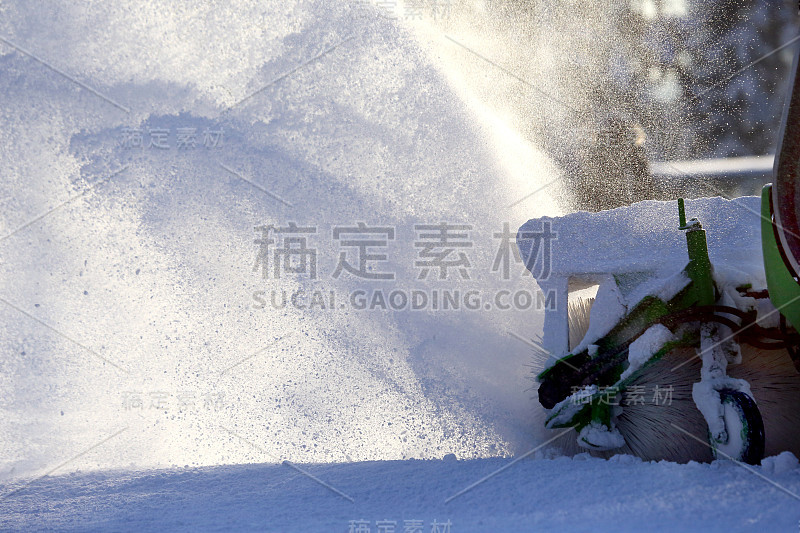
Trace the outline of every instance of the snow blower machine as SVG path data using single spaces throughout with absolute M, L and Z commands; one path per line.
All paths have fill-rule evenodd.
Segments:
M 577 212 L 560 217 L 531 219 L 518 230 L 517 241 L 521 256 L 552 304 L 545 312 L 544 329 L 536 355 L 542 359 L 535 371 L 539 401 L 546 410 L 545 427 L 560 432 L 553 437 L 567 453 L 589 452 L 602 457 L 624 452 L 647 460 L 706 461 L 725 458 L 758 465 L 763 457 L 788 450 L 800 457 L 800 169 L 800 88 L 795 80 L 799 57 L 795 57 L 771 184 L 764 186 L 761 197 L 726 198 L 717 197 L 673 202 L 645 201 L 598 213 Z M 552 237 L 549 246 L 540 246 L 545 230 Z M 592 299 L 577 297 L 596 290 Z

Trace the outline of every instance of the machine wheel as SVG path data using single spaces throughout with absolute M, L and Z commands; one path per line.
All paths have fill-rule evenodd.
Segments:
M 759 465 L 764 455 L 765 441 L 764 424 L 759 410 L 754 400 L 746 393 L 731 389 L 724 389 L 719 392 L 724 409 L 724 419 L 729 441 L 723 445 L 710 439 L 715 459 L 732 459 L 753 465 Z

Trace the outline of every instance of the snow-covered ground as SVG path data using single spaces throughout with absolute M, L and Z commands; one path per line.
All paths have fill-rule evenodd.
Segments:
M 454 16 L 449 39 L 436 24 L 395 20 L 360 2 L 237 2 L 194 8 L 156 2 L 33 6 L 23 2 L 0 6 L 0 145 L 0 528 L 35 529 L 340 531 L 395 520 L 397 532 L 418 519 L 429 532 L 435 520 L 455 531 L 692 529 L 733 530 L 797 528 L 799 503 L 759 474 L 796 493 L 800 490 L 800 471 L 788 462 L 747 471 L 732 464 L 645 464 L 629 458 L 613 460 L 555 458 L 546 449 L 547 438 L 529 386 L 530 348 L 518 339 L 541 335 L 544 314 L 536 287 L 504 244 L 531 217 L 559 214 L 546 186 L 559 177 L 554 165 L 483 104 L 473 81 L 503 75 L 462 46 L 489 47 L 492 36 L 474 34 Z M 453 224 L 465 255 L 440 281 L 438 266 L 425 275 L 425 225 Z M 373 232 L 373 256 L 360 276 L 337 270 L 342 254 L 357 268 L 357 247 L 346 247 L 363 221 Z M 260 227 L 294 228 L 305 251 L 275 273 L 274 247 L 292 242 Z M 449 498 L 505 465 L 509 468 L 448 502 Z M 442 309 L 450 296 L 460 309 Z M 266 269 L 259 253 L 269 244 Z M 412 298 L 428 299 L 414 309 Z
M 136 531 L 335 531 L 384 532 L 378 525 L 395 525 L 394 531 L 451 532 L 520 531 L 636 532 L 643 531 L 797 531 L 800 514 L 797 500 L 758 476 L 762 475 L 796 494 L 800 489 L 800 475 L 795 462 L 775 461 L 756 469 L 757 476 L 730 462 L 706 464 L 643 463 L 629 456 L 618 456 L 608 461 L 580 456 L 569 458 L 522 460 L 460 496 L 462 490 L 511 463 L 509 459 L 484 459 L 468 461 L 419 460 L 301 465 L 329 487 L 325 487 L 287 465 L 245 465 L 131 472 L 111 471 L 53 477 L 38 481 L 2 502 L 3 510 L 0 527 L 9 530 L 38 529 Z

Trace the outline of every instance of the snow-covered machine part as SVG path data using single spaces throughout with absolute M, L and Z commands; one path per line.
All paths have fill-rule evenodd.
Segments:
M 779 312 L 768 301 L 758 225 L 748 211 L 758 213 L 758 198 L 750 197 L 733 201 L 717 198 L 673 202 L 647 202 L 596 214 L 579 213 L 527 222 L 518 232 L 518 247 L 542 289 L 558 289 L 557 308 L 546 315 L 542 343 L 552 356 L 537 377 L 539 401 L 547 409 L 546 428 L 575 428 L 578 447 L 597 452 L 620 450 L 650 459 L 698 460 L 728 458 L 756 464 L 763 457 L 767 439 L 758 398 L 747 379 L 728 375 L 728 367 L 742 364 L 742 346 L 784 353 L 799 341 L 795 332 L 779 327 L 771 318 Z M 599 285 L 584 337 L 573 349 L 569 349 L 569 293 L 594 284 Z M 648 412 L 650 426 L 648 438 L 637 436 L 636 412 L 640 412 L 641 393 L 652 394 L 659 387 L 664 391 L 681 390 L 685 400 L 678 409 Z M 549 268 L 541 268 L 530 238 L 545 222 L 558 237 L 552 243 Z M 674 453 L 675 443 L 688 440 L 706 440 L 710 453 Z M 706 429 L 699 435 L 682 427 L 689 408 Z M 752 370 L 754 359 L 750 349 L 745 374 L 757 382 L 759 391 L 766 389 Z M 786 375 L 787 391 L 800 391 L 798 375 Z M 686 221 L 685 211 L 697 216 Z M 679 242 L 681 230 L 685 233 L 685 243 Z M 785 446 L 785 438 L 773 446 Z M 693 449 L 679 444 L 677 449 Z
M 709 455 L 690 446 L 692 440 L 708 445 L 714 457 L 759 464 L 765 453 L 800 447 L 800 337 L 796 329 L 800 324 L 800 87 L 796 83 L 800 49 L 796 53 L 774 169 L 774 184 L 763 187 L 760 206 L 756 197 L 733 199 L 710 198 L 689 202 L 688 211 L 695 216 L 687 221 L 684 199 L 678 199 L 678 224 L 676 229 L 673 203 L 644 202 L 598 214 L 577 213 L 557 219 L 534 219 L 521 226 L 517 236 L 520 252 L 541 288 L 557 292 L 557 308 L 546 317 L 542 343 L 551 356 L 537 377 L 539 402 L 548 410 L 547 428 L 576 428 L 578 445 L 593 451 L 626 450 L 646 458 L 700 460 Z M 675 410 L 638 409 L 640 401 L 631 401 L 634 389 L 666 379 L 676 382 L 681 401 Z M 599 285 L 582 341 L 569 343 L 580 334 L 569 331 L 569 292 L 594 284 Z M 538 241 L 532 238 L 544 226 L 555 235 L 549 255 L 544 249 L 540 269 Z M 680 427 L 693 418 L 694 432 Z M 678 240 L 678 230 L 685 232 L 685 248 Z M 703 439 L 697 433 L 697 426 L 704 426 Z
M 567 323 L 568 293 L 595 285 L 599 286 L 585 345 L 606 334 L 630 308 L 647 295 L 655 295 L 668 301 L 690 281 L 681 272 L 688 259 L 685 242 L 677 228 L 675 202 L 645 201 L 633 205 L 596 213 L 578 212 L 555 218 L 545 217 L 530 220 L 519 229 L 517 240 L 521 255 L 532 263 L 541 259 L 543 254 L 532 256 L 537 240 L 525 236 L 542 231 L 543 224 L 549 224 L 556 236 L 552 241 L 548 269 L 536 268 L 532 272 L 543 292 L 555 290 L 557 295 L 555 309 L 546 311 L 542 344 L 555 356 L 569 351 Z M 717 197 L 686 200 L 686 209 L 709 227 L 709 254 L 718 278 L 724 277 L 728 284 L 752 283 L 754 291 L 766 288 L 761 252 L 760 234 L 756 217 L 751 213 L 760 209 L 758 199 L 754 197 L 739 198 L 733 201 Z

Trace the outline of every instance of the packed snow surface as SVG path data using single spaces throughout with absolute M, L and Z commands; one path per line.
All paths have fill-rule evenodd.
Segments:
M 423 523 L 423 533 L 433 532 L 432 525 L 451 523 L 450 533 L 499 531 L 654 532 L 701 531 L 705 532 L 796 531 L 800 517 L 800 502 L 785 492 L 800 493 L 800 473 L 796 458 L 788 454 L 765 460 L 765 465 L 749 471 L 729 461 L 702 464 L 648 463 L 624 454 L 605 461 L 582 454 L 572 458 L 549 458 L 537 452 L 530 460 L 520 461 L 466 492 L 461 491 L 510 464 L 511 460 L 498 458 L 466 461 L 418 460 L 301 465 L 307 471 L 342 494 L 321 485 L 287 465 L 264 464 L 130 472 L 112 471 L 59 476 L 37 481 L 1 503 L 0 528 L 10 531 L 32 529 L 138 531 L 330 531 L 346 533 L 360 523 L 376 533 L 380 522 L 395 522 L 398 533 L 409 523 Z

